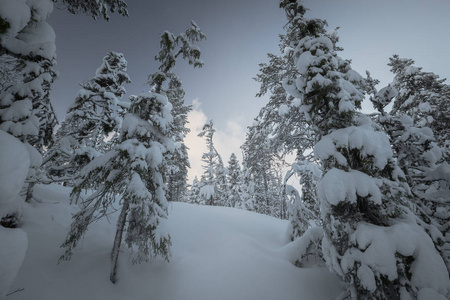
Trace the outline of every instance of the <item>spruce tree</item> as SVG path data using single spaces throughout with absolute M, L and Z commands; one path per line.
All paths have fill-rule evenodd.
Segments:
M 268 53 L 269 62 L 260 64 L 260 70 L 255 79 L 261 84 L 259 93 L 257 95 L 259 98 L 268 93 L 270 94 L 269 102 L 261 109 L 255 123 L 249 132 L 257 130 L 258 134 L 254 134 L 260 141 L 264 140 L 265 147 L 265 151 L 269 156 L 267 160 L 273 166 L 278 165 L 286 155 L 297 154 L 301 154 L 308 149 L 312 149 L 314 139 L 312 136 L 313 132 L 309 127 L 304 115 L 300 110 L 300 101 L 288 93 L 287 93 L 282 83 L 287 79 L 296 77 L 299 73 L 294 63 L 294 50 L 289 43 L 289 39 L 287 35 L 280 35 L 279 49 L 281 54 L 279 55 Z M 286 203 L 282 196 L 287 194 L 283 191 L 275 194 L 280 198 L 280 217 L 285 218 L 286 208 Z M 275 180 L 280 181 L 278 176 Z M 291 167 L 295 168 L 296 163 Z
M 215 169 L 215 178 L 217 185 L 217 189 L 216 198 L 217 200 L 216 205 L 220 206 L 231 207 L 231 202 L 230 204 L 228 196 L 229 194 L 229 188 L 227 178 L 228 174 L 228 170 L 224 165 L 223 161 L 220 155 L 217 153 L 218 162 Z
M 242 207 L 242 175 L 240 165 L 236 155 L 232 153 L 229 160 L 228 165 L 228 177 L 227 175 L 228 181 L 228 202 L 231 207 Z
M 253 181 L 250 173 L 247 167 L 245 156 L 243 160 L 242 179 L 241 189 L 242 193 L 242 202 L 239 208 L 250 211 L 255 211 L 255 203 L 254 192 L 255 188 L 254 187 L 255 185 Z
M 169 102 L 173 105 L 172 114 L 174 117 L 172 128 L 172 133 L 175 144 L 175 151 L 172 153 L 168 153 L 168 160 L 169 164 L 166 169 L 168 177 L 167 184 L 168 187 L 167 196 L 168 201 L 183 201 L 186 196 L 187 190 L 187 181 L 188 169 L 190 166 L 188 155 L 188 149 L 184 141 L 186 136 L 190 130 L 186 127 L 187 123 L 187 116 L 192 107 L 184 104 L 184 99 L 185 93 L 182 87 L 181 80 L 175 75 L 170 79 L 167 94 Z
M 285 10 L 288 20 L 286 35 L 294 51 L 295 62 L 300 76 L 284 80 L 284 85 L 288 93 L 301 100 L 300 108 L 315 134 L 314 154 L 319 160 L 324 173 L 317 186 L 324 232 L 322 243 L 323 256 L 330 270 L 339 275 L 347 284 L 347 296 L 360 299 L 397 299 L 408 296 L 415 298 L 422 289 L 431 289 L 437 294 L 448 295 L 448 273 L 442 260 L 427 235 L 410 216 L 408 205 L 410 193 L 403 174 L 396 164 L 387 136 L 383 132 L 375 131 L 371 120 L 357 113 L 368 86 L 367 82 L 356 72 L 351 69 L 350 62 L 339 57 L 336 51 L 341 49 L 336 46 L 337 38 L 335 33 L 327 33 L 325 29 L 326 21 L 304 17 L 306 10 L 301 1 L 283 0 L 279 4 Z M 423 274 L 428 271 L 439 273 L 440 282 L 434 282 Z M 420 256 L 419 252 L 427 253 L 427 257 Z M 379 259 L 374 259 L 374 255 L 378 255 Z
M 197 176 L 195 176 L 189 191 L 188 196 L 188 202 L 192 204 L 199 204 L 200 202 L 200 188 L 199 181 Z
M 395 114 L 385 112 L 384 108 L 398 97 L 401 96 L 392 84 L 378 91 L 374 90 L 374 95 L 370 98 L 374 106 L 380 113 L 377 120 L 389 136 L 400 168 L 404 173 L 411 190 L 412 195 L 410 208 L 418 217 L 418 223 L 429 235 L 446 263 L 448 269 L 450 270 L 450 241 L 449 232 L 450 210 L 449 206 L 450 180 L 445 174 L 450 173 L 450 168 L 448 164 L 439 162 L 442 156 L 442 151 L 435 141 L 432 128 L 425 126 L 418 117 L 415 121 L 422 124 L 415 124 L 414 119 L 406 113 L 395 110 Z
M 110 213 L 116 198 L 120 199 L 120 213 L 117 220 L 116 233 L 111 254 L 111 268 L 110 279 L 114 284 L 117 280 L 118 259 L 123 240 L 133 255 L 133 262 L 139 263 L 157 255 L 169 260 L 171 240 L 169 235 L 158 231 L 158 227 L 163 219 L 167 218 L 168 204 L 165 196 L 166 190 L 164 169 L 167 165 L 167 152 L 174 152 L 174 143 L 171 130 L 173 122 L 171 111 L 172 107 L 167 98 L 167 89 L 164 84 L 172 77 L 177 58 L 182 57 L 195 67 L 204 65 L 200 58 L 200 49 L 192 44 L 206 37 L 192 20 L 191 25 L 184 33 L 177 36 L 167 31 L 161 35 L 161 49 L 156 58 L 160 65 L 158 71 L 149 76 L 150 91 L 131 98 L 131 106 L 124 119 L 119 143 L 110 151 L 95 159 L 83 169 L 80 180 L 73 190 L 72 196 L 78 197 L 82 190 L 92 189 L 93 193 L 81 202 L 81 210 L 73 216 L 73 222 L 63 246 L 66 250 L 61 260 L 70 259 L 76 246 L 90 224 Z
M 253 208 L 256 212 L 273 216 L 279 217 L 283 210 L 279 208 L 283 207 L 283 195 L 286 195 L 283 191 L 282 175 L 280 171 L 284 163 L 277 156 L 272 149 L 269 140 L 270 133 L 269 128 L 263 123 L 256 120 L 254 124 L 248 128 L 245 143 L 240 147 L 243 151 L 245 165 L 247 168 L 248 175 L 253 183 Z
M 46 155 L 44 163 L 49 178 L 53 181 L 60 181 L 72 186 L 81 169 L 96 157 L 105 152 L 110 148 L 107 143 L 107 139 L 118 132 L 122 122 L 124 111 L 128 105 L 120 100 L 126 91 L 123 85 L 131 82 L 126 70 L 128 66 L 123 54 L 111 51 L 103 59 L 102 65 L 97 69 L 96 74 L 91 80 L 82 84 L 74 103 L 70 106 L 65 120 L 56 134 L 57 140 L 50 148 Z
M 0 33 L 0 55 L 3 60 L 13 60 L 14 71 L 10 81 L 2 83 L 3 88 L 0 94 L 0 128 L 21 140 L 28 147 L 32 160 L 29 173 L 24 184 L 26 191 L 26 201 L 30 201 L 33 197 L 33 186 L 40 178 L 38 169 L 42 161 L 42 154 L 52 139 L 53 127 L 58 123 L 49 99 L 50 88 L 57 74 L 54 68 L 56 62 L 55 43 L 55 35 L 53 29 L 46 21 L 53 9 L 53 3 L 48 0 L 23 3 L 10 3 L 13 5 L 12 12 L 21 11 L 21 13 L 0 16 L 1 22 L 5 27 Z M 26 19 L 19 19 L 23 13 L 30 16 Z
M 264 130 L 267 135 L 267 143 L 273 155 L 281 157 L 287 154 L 291 154 L 299 151 L 312 148 L 314 139 L 311 136 L 312 132 L 309 128 L 304 115 L 299 110 L 300 102 L 287 92 L 283 86 L 284 80 L 298 76 L 298 71 L 294 63 L 294 52 L 286 35 L 280 35 L 279 49 L 282 55 L 268 54 L 269 62 L 260 64 L 260 71 L 254 79 L 261 84 L 259 93 L 255 96 L 261 97 L 269 93 L 270 97 L 269 101 L 260 111 L 256 120 Z
M 41 172 L 40 167 L 44 151 L 53 141 L 53 130 L 57 122 L 56 115 L 51 104 L 49 95 L 51 86 L 57 75 L 54 66 L 56 62 L 55 45 L 55 33 L 50 25 L 46 21 L 52 12 L 55 1 L 49 0 L 41 1 L 9 1 L 9 9 L 3 10 L 0 16 L 0 61 L 2 65 L 0 69 L 1 82 L 0 103 L 0 129 L 5 131 L 20 139 L 25 145 L 30 153 L 32 160 L 27 178 L 23 184 L 26 191 L 25 201 L 33 199 L 39 201 L 33 194 L 33 187 L 39 181 L 45 181 Z M 94 16 L 101 14 L 108 20 L 108 13 L 117 10 L 123 15 L 127 15 L 125 2 L 121 0 L 61 0 L 67 7 L 70 12 L 74 13 L 78 10 L 89 11 Z
M 217 180 L 216 171 L 220 165 L 221 159 L 217 151 L 214 146 L 213 137 L 215 132 L 212 119 L 206 124 L 205 124 L 202 131 L 197 135 L 200 137 L 204 137 L 206 141 L 208 152 L 203 153 L 202 157 L 204 173 L 203 174 L 200 181 L 200 195 L 201 199 L 199 203 L 207 205 L 219 205 L 219 201 L 218 194 L 219 184 Z
M 321 226 L 320 215 L 320 211 L 318 199 L 316 191 L 317 182 L 321 177 L 322 173 L 318 165 L 309 161 L 310 158 L 300 155 L 292 166 L 292 168 L 286 175 L 285 184 L 290 177 L 295 174 L 299 176 L 301 188 L 301 196 L 294 187 L 287 185 L 287 194 L 292 198 L 290 202 L 289 209 L 290 230 L 291 240 L 294 240 L 303 235 L 309 227 L 313 225 L 317 226 Z
M 392 85 L 398 92 L 393 102 L 392 115 L 401 114 L 405 114 L 411 117 L 416 127 L 428 127 L 433 130 L 437 143 L 444 151 L 444 159 L 450 164 L 450 147 L 449 143 L 450 137 L 450 129 L 446 125 L 450 123 L 450 87 L 444 83 L 446 79 L 440 79 L 439 76 L 431 72 L 424 72 L 421 67 L 416 67 L 413 60 L 401 58 L 397 55 L 393 55 L 390 59 L 389 65 L 395 77 Z

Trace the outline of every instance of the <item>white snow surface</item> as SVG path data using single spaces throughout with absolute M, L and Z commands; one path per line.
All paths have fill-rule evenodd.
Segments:
M 278 110 L 278 114 L 281 116 L 287 115 L 288 114 L 290 110 L 288 106 L 284 104 L 280 105 L 280 106 Z
M 29 21 L 31 16 L 30 7 L 26 4 L 26 0 L 0 0 L 0 16 L 4 19 L 9 23 L 10 27 L 5 34 L 13 37 L 25 27 Z
M 347 201 L 351 203 L 356 203 L 357 199 L 357 196 L 365 197 L 370 196 L 367 198 L 376 204 L 381 204 L 382 202 L 381 192 L 379 188 L 382 184 L 381 180 L 373 178 L 362 172 L 355 170 L 351 170 L 348 172 L 335 168 L 333 168 L 326 173 L 320 181 L 318 187 L 318 191 L 320 198 L 324 200 L 328 203 L 335 206 L 342 202 Z
M 65 238 L 73 214 L 78 210 L 77 206 L 68 204 L 70 189 L 58 185 L 44 186 L 37 185 L 34 192 L 47 202 L 61 201 L 57 204 L 26 204 L 23 216 L 23 229 L 29 236 L 28 252 L 14 283 L 9 290 L 14 291 L 21 287 L 25 290 L 10 295 L 7 299 L 61 300 L 96 299 L 121 300 L 126 299 L 191 300 L 251 299 L 266 300 L 281 299 L 286 300 L 335 299 L 344 289 L 338 278 L 326 269 L 318 267 L 298 268 L 293 265 L 295 248 L 289 241 L 287 233 L 288 221 L 232 208 L 204 206 L 171 202 L 168 219 L 161 224 L 162 230 L 170 233 L 172 242 L 170 263 L 158 257 L 153 262 L 133 265 L 123 252 L 120 257 L 119 280 L 115 286 L 109 281 L 110 253 L 114 237 L 117 214 L 93 224 L 70 261 L 56 265 L 58 258 L 64 252 L 59 247 Z
M 55 58 L 55 33 L 51 26 L 45 21 L 53 10 L 53 0 L 0 0 L 0 15 L 10 24 L 10 28 L 2 37 L 2 45 L 9 50 L 18 53 L 25 55 L 39 55 L 50 60 Z
M 23 230 L 6 228 L 0 226 L 0 297 L 5 296 L 8 292 L 9 287 L 13 283 L 23 261 L 27 248 L 27 235 Z
M 202 196 L 204 198 L 209 200 L 209 199 L 213 198 L 215 194 L 215 190 L 214 185 L 205 185 L 200 188 L 200 196 Z
M 30 156 L 25 146 L 21 141 L 9 134 L 1 130 L 0 131 L 0 210 L 0 218 L 6 215 L 20 210 L 22 200 L 20 199 L 19 194 L 29 170 L 30 164 Z
M 390 280 L 397 278 L 396 259 L 395 252 L 405 256 L 411 256 L 415 259 L 410 268 L 412 283 L 420 289 L 431 289 L 447 296 L 450 292 L 450 283 L 447 270 L 441 256 L 437 252 L 429 236 L 417 225 L 413 224 L 399 223 L 389 227 L 383 227 L 361 223 L 350 239 L 358 246 L 359 249 L 353 248 L 345 253 L 340 263 L 343 270 L 349 269 L 353 267 L 355 261 L 360 261 L 362 266 L 368 266 L 371 268 L 364 267 L 360 273 L 358 270 L 358 276 L 363 284 L 370 290 L 374 291 L 374 275 L 371 269 L 380 274 L 386 275 Z
M 370 124 L 364 124 L 360 126 L 352 126 L 345 128 L 336 130 L 322 138 L 314 147 L 314 153 L 316 157 L 322 160 L 325 160 L 332 156 L 334 156 L 338 163 L 343 166 L 347 166 L 348 163 L 345 157 L 337 150 L 338 148 L 359 149 L 361 154 L 365 157 L 372 156 L 374 161 L 374 166 L 381 170 L 384 168 L 393 155 L 389 140 L 387 136 L 384 132 L 380 132 L 374 131 Z

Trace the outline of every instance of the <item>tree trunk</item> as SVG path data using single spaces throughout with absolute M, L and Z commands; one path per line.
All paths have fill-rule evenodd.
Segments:
M 33 198 L 33 193 L 35 182 L 29 182 L 27 189 L 25 202 L 30 203 Z
M 122 236 L 125 224 L 126 218 L 128 212 L 129 204 L 127 200 L 125 200 L 120 214 L 117 223 L 116 233 L 114 241 L 114 243 L 111 254 L 111 267 L 110 280 L 114 285 L 117 281 L 117 272 L 118 258 L 121 244 L 122 240 Z

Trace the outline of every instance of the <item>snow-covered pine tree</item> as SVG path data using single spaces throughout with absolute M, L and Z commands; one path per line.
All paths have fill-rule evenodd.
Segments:
M 192 204 L 199 204 L 200 202 L 200 183 L 197 176 L 194 177 L 194 178 L 188 194 L 188 202 Z
M 181 56 L 195 67 L 204 65 L 200 58 L 200 49 L 192 44 L 206 38 L 195 22 L 191 21 L 191 26 L 183 33 L 177 36 L 167 31 L 161 35 L 161 49 L 156 58 L 160 63 L 159 70 L 149 76 L 150 91 L 137 96 L 132 96 L 130 108 L 124 119 L 119 143 L 114 149 L 95 159 L 83 169 L 79 180 L 72 193 L 76 197 L 83 190 L 91 189 L 94 193 L 81 202 L 81 210 L 73 216 L 73 222 L 63 246 L 66 250 L 60 260 L 70 259 L 76 246 L 90 224 L 114 210 L 113 204 L 119 197 L 121 206 L 116 227 L 116 233 L 111 254 L 111 270 L 110 279 L 114 284 L 117 280 L 118 259 L 123 239 L 133 256 L 133 262 L 148 261 L 152 256 L 160 255 L 167 259 L 170 255 L 170 235 L 159 232 L 158 227 L 167 216 L 168 205 L 165 195 L 166 190 L 164 169 L 167 164 L 166 153 L 174 151 L 174 144 L 171 133 L 173 118 L 171 114 L 172 105 L 168 101 L 164 83 L 171 78 L 177 59 Z
M 289 41 L 286 35 L 280 35 L 279 47 L 281 55 L 268 54 L 269 60 L 268 64 L 264 63 L 260 64 L 260 73 L 256 76 L 255 80 L 261 84 L 260 91 L 256 96 L 261 97 L 270 92 L 270 98 L 268 103 L 261 109 L 257 118 L 257 122 L 264 128 L 266 133 L 271 137 L 267 139 L 270 148 L 274 155 L 281 157 L 287 154 L 291 154 L 304 149 L 312 148 L 314 139 L 311 136 L 311 130 L 308 130 L 308 125 L 303 114 L 298 111 L 300 104 L 299 100 L 287 93 L 282 84 L 285 78 L 293 78 L 298 76 L 298 71 L 294 63 L 293 49 L 289 46 Z
M 230 207 L 242 207 L 242 189 L 241 191 L 242 185 L 242 173 L 240 165 L 236 155 L 232 153 L 229 160 L 228 165 L 228 177 L 227 175 L 228 181 L 228 202 Z
M 318 193 L 324 232 L 322 243 L 323 256 L 330 270 L 339 275 L 347 284 L 346 297 L 362 299 L 386 299 L 415 298 L 424 293 L 438 297 L 448 296 L 450 291 L 448 275 L 445 265 L 427 234 L 417 225 L 408 208 L 409 187 L 393 156 L 389 141 L 385 133 L 375 131 L 370 119 L 356 113 L 364 96 L 365 80 L 350 67 L 350 62 L 337 56 L 336 33 L 326 34 L 325 20 L 305 18 L 306 9 L 301 1 L 281 0 L 279 6 L 285 10 L 288 21 L 286 26 L 287 36 L 294 51 L 295 63 L 300 76 L 284 80 L 284 86 L 291 95 L 301 100 L 300 107 L 315 134 L 314 154 L 320 161 L 324 174 L 318 184 Z
M 417 127 L 412 118 L 406 114 L 398 111 L 393 115 L 384 111 L 384 107 L 391 103 L 399 94 L 393 85 L 389 85 L 378 92 L 374 89 L 374 95 L 370 98 L 375 108 L 379 111 L 378 122 L 389 135 L 399 166 L 405 174 L 412 193 L 411 210 L 419 217 L 418 222 L 430 236 L 450 271 L 450 195 L 450 179 L 447 174 L 450 174 L 450 167 L 446 162 L 439 164 L 441 156 L 441 148 L 436 144 L 433 134 L 433 130 L 427 126 Z
M 173 105 L 172 114 L 174 118 L 172 128 L 173 134 L 173 138 L 175 142 L 175 151 L 169 154 L 168 160 L 169 164 L 166 169 L 168 174 L 167 184 L 168 188 L 167 193 L 167 197 L 168 201 L 183 201 L 186 196 L 187 190 L 187 182 L 188 168 L 190 168 L 190 164 L 188 156 L 187 147 L 184 140 L 190 129 L 186 127 L 188 114 L 192 107 L 184 104 L 184 99 L 185 93 L 182 87 L 181 80 L 174 74 L 170 80 L 167 95 L 169 102 Z
M 424 72 L 421 67 L 415 67 L 413 59 L 407 59 L 401 58 L 397 55 L 393 55 L 390 59 L 389 65 L 394 76 L 393 87 L 397 89 L 398 93 L 393 102 L 392 115 L 403 113 L 411 117 L 416 127 L 429 127 L 433 130 L 437 143 L 444 151 L 444 156 L 447 162 L 450 163 L 450 130 L 447 125 L 450 123 L 450 87 L 444 83 L 446 79 L 440 79 L 439 76 L 431 72 Z
M 318 165 L 309 161 L 312 158 L 308 158 L 301 154 L 297 158 L 290 171 L 286 175 L 285 180 L 285 184 L 290 177 L 295 174 L 300 177 L 301 195 L 298 192 L 294 187 L 287 185 L 286 187 L 287 193 L 291 199 L 289 207 L 289 215 L 291 240 L 294 240 L 304 234 L 310 226 L 321 226 L 320 215 L 320 211 L 317 193 L 316 192 L 317 181 L 321 178 L 322 173 Z
M 33 160 L 30 166 L 30 171 L 24 186 L 26 190 L 26 202 L 31 200 L 33 187 L 38 178 L 38 169 L 42 160 L 42 155 L 44 148 L 51 139 L 53 128 L 56 124 L 56 118 L 49 99 L 50 87 L 56 76 L 56 72 L 53 67 L 56 61 L 55 46 L 55 34 L 52 28 L 46 21 L 53 9 L 53 4 L 52 0 L 40 1 L 14 2 L 1 12 L 0 19 L 2 26 L 0 33 L 0 57 L 7 59 L 12 59 L 16 68 L 13 80 L 2 84 L 3 88 L 0 94 L 0 129 L 5 131 L 20 139 L 27 147 Z
M 246 160 L 244 157 L 243 161 L 242 176 L 242 181 L 241 188 L 242 194 L 241 199 L 242 197 L 242 202 L 240 206 L 238 207 L 244 210 L 255 211 L 254 204 L 256 200 L 255 201 L 254 194 L 254 185 L 255 185 L 251 177 L 251 175 L 247 167 L 246 162 L 245 164 Z
M 231 203 L 228 201 L 229 189 L 227 178 L 228 173 L 228 169 L 224 166 L 224 163 L 219 153 L 217 153 L 217 159 L 218 157 L 217 164 L 215 170 L 215 177 L 217 185 L 216 197 L 217 201 L 216 200 L 216 205 L 221 206 L 230 207 Z
M 213 120 L 211 120 L 206 124 L 205 124 L 202 130 L 198 135 L 200 137 L 204 137 L 207 145 L 208 152 L 203 153 L 202 157 L 203 165 L 204 172 L 199 183 L 200 187 L 200 203 L 207 205 L 218 205 L 218 197 L 217 192 L 218 188 L 218 184 L 216 176 L 216 170 L 219 163 L 219 156 L 214 146 L 213 138 L 215 131 L 213 125 Z
M 39 116 L 43 114 L 40 110 L 47 104 L 50 86 L 56 76 L 53 66 L 55 62 L 55 41 L 54 32 L 50 25 L 45 21 L 52 11 L 53 7 L 51 0 L 40 3 L 38 1 L 29 1 L 29 3 L 15 3 L 10 15 L 7 14 L 8 10 L 4 11 L 5 15 L 0 16 L 7 26 L 5 31 L 0 34 L 0 56 L 7 58 L 14 59 L 17 67 L 16 80 L 10 81 L 4 87 L 0 96 L 0 128 L 5 131 L 30 144 L 35 144 L 38 151 L 43 146 L 43 140 L 49 139 L 42 134 L 47 131 L 41 129 L 48 125 L 40 122 Z M 15 15 L 19 10 L 23 16 Z M 26 20 L 19 19 L 27 14 Z M 21 47 L 17 48 L 16 43 L 21 43 Z
M 244 163 L 247 168 L 250 179 L 253 183 L 253 208 L 256 212 L 273 216 L 278 217 L 282 214 L 283 201 L 283 195 L 286 195 L 283 191 L 283 185 L 281 173 L 282 161 L 277 157 L 272 148 L 269 140 L 270 132 L 269 127 L 266 127 L 265 124 L 256 119 L 253 125 L 248 128 L 245 141 L 241 148 L 243 151 Z
M 47 175 L 52 181 L 59 181 L 72 186 L 81 169 L 96 157 L 110 148 L 107 144 L 107 138 L 118 132 L 121 125 L 124 112 L 128 104 L 120 100 L 126 91 L 123 85 L 131 82 L 126 70 L 128 66 L 123 54 L 111 51 L 103 59 L 102 65 L 97 69 L 96 74 L 92 79 L 82 84 L 74 103 L 69 107 L 67 116 L 56 134 L 57 139 L 46 154 L 44 162 Z
M 255 80 L 261 83 L 260 92 L 256 95 L 260 97 L 270 92 L 270 100 L 260 111 L 256 121 L 261 129 L 257 130 L 262 134 L 266 134 L 267 151 L 271 153 L 275 157 L 283 157 L 287 154 L 301 154 L 308 149 L 312 149 L 314 139 L 312 136 L 312 131 L 309 127 L 304 115 L 299 111 L 300 101 L 287 93 L 282 84 L 285 78 L 294 78 L 298 76 L 298 71 L 294 63 L 294 52 L 286 35 L 280 35 L 279 47 L 281 55 L 268 54 L 269 59 L 269 63 L 260 64 L 260 73 L 256 76 Z M 296 162 L 292 167 L 294 169 L 297 164 Z
M 304 115 L 299 111 L 300 101 L 287 93 L 283 86 L 283 81 L 287 78 L 293 78 L 297 77 L 299 73 L 294 63 L 294 50 L 289 43 L 288 35 L 280 35 L 279 47 L 281 55 L 268 54 L 269 59 L 269 63 L 260 64 L 260 72 L 255 79 L 261 83 L 260 92 L 256 95 L 260 97 L 270 92 L 270 100 L 261 110 L 258 116 L 257 120 L 265 130 L 267 136 L 267 142 L 274 156 L 282 157 L 288 154 L 296 154 L 302 156 L 304 151 L 308 149 L 312 149 L 314 140 L 312 131 L 309 127 Z M 296 160 L 287 176 L 294 174 L 297 166 L 303 164 L 303 160 Z M 304 222 L 301 219 L 297 222 Z
M 291 240 L 295 245 L 298 250 L 297 255 L 296 265 L 300 267 L 313 264 L 323 264 L 322 246 L 323 232 L 318 197 L 316 192 L 318 180 L 323 176 L 319 166 L 316 164 L 311 154 L 305 156 L 301 154 L 296 157 L 296 161 L 292 164 L 291 168 L 287 173 L 284 180 L 285 188 L 288 199 L 289 232 Z M 294 173 L 295 174 L 300 177 L 301 195 L 296 188 L 286 183 Z

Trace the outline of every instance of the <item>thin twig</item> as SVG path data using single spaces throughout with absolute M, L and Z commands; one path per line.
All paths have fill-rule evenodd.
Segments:
M 25 288 L 18 288 L 18 289 L 12 292 L 5 295 L 5 297 L 9 296 L 15 293 L 23 291 Z

